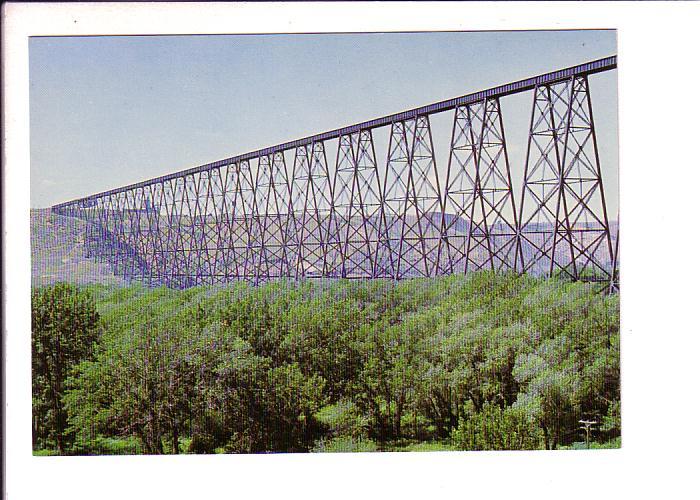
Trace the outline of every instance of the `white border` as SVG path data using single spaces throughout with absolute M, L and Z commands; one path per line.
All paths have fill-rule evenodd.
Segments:
M 440 497 L 450 493 L 511 497 L 620 498 L 634 495 L 680 497 L 696 492 L 698 393 L 695 365 L 698 349 L 697 293 L 690 287 L 698 283 L 696 222 L 700 164 L 697 151 L 699 106 L 697 97 L 700 3 L 643 3 L 494 3 L 166 4 L 3 4 L 3 127 L 4 179 L 3 206 L 7 373 L 7 489 L 9 498 L 199 498 L 226 496 L 385 497 Z M 28 47 L 28 35 L 149 34 L 369 31 L 557 29 L 618 28 L 622 238 L 623 450 L 592 452 L 368 454 L 351 455 L 319 455 L 42 458 L 31 456 L 29 314 L 30 309 Z M 676 230 L 671 242 L 661 240 Z

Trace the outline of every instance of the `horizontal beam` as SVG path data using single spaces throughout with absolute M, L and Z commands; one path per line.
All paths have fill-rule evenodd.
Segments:
M 214 169 L 239 162 L 252 159 L 335 138 L 364 130 L 382 127 L 393 123 L 412 119 L 418 116 L 438 113 L 480 101 L 486 98 L 501 97 L 533 89 L 538 85 L 549 84 L 576 76 L 592 74 L 611 70 L 617 67 L 616 55 L 608 57 L 499 86 L 478 92 L 420 107 L 314 135 L 236 156 L 144 181 L 55 205 L 51 208 L 58 209 L 77 204 L 94 201 L 99 198 L 142 187 Z

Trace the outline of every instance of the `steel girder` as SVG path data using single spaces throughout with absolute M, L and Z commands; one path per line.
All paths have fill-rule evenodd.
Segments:
M 293 150 L 297 146 L 309 145 L 314 142 L 322 142 L 362 130 L 379 128 L 388 126 L 397 121 L 404 121 L 423 115 L 429 115 L 452 110 L 459 106 L 467 105 L 487 98 L 502 97 L 531 90 L 540 85 L 561 81 L 576 75 L 590 75 L 616 69 L 617 57 L 611 56 L 543 74 L 458 97 L 434 103 L 410 110 L 329 131 L 236 156 L 220 160 L 183 171 L 99 193 L 83 198 L 56 204 L 53 209 L 59 210 L 115 193 L 132 189 L 138 187 L 185 176 L 202 171 L 215 169 L 245 160 L 256 159 L 264 155 Z
M 404 278 L 468 272 L 481 269 L 524 272 L 606 282 L 612 292 L 618 289 L 617 241 L 613 250 L 593 121 L 588 75 L 614 66 L 602 60 L 457 99 L 395 115 L 390 122 L 383 119 L 302 140 L 239 157 L 56 206 L 55 212 L 85 220 L 84 244 L 87 256 L 109 263 L 118 275 L 154 286 L 163 285 L 180 288 L 242 280 L 258 283 L 273 279 L 334 278 Z M 514 196 L 499 97 L 525 89 L 534 89 L 527 158 L 519 205 Z M 445 182 L 441 185 L 429 114 L 454 109 L 454 115 Z M 385 165 L 377 163 L 374 129 L 389 132 Z

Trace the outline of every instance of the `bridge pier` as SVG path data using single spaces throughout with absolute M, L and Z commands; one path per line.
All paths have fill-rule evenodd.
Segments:
M 410 120 L 392 123 L 383 196 L 385 212 L 380 270 L 378 276 L 390 275 L 394 279 L 421 276 L 425 277 L 434 276 L 437 271 L 437 251 L 440 241 L 441 223 L 443 208 L 429 117 L 425 115 Z
M 342 136 L 339 139 L 333 187 L 333 210 L 331 215 L 329 239 L 332 243 L 330 260 L 332 265 L 329 276 L 346 278 L 351 277 L 374 277 L 376 273 L 376 261 L 381 237 L 382 203 L 381 182 L 379 176 L 373 139 L 372 130 L 363 130 Z
M 444 202 L 446 213 L 443 217 L 441 259 L 441 274 L 462 273 L 484 269 L 499 271 L 516 269 L 517 232 L 516 211 L 499 98 L 492 98 L 456 108 L 455 112 Z
M 552 276 L 560 273 L 574 280 L 583 279 L 609 282 L 613 255 L 597 146 L 587 76 L 571 76 L 564 81 L 539 85 L 535 88 L 523 188 L 520 206 L 518 251 L 522 266 L 521 271 Z

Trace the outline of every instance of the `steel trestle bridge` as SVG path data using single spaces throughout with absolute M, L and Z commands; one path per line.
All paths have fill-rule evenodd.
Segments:
M 617 290 L 617 234 L 613 235 L 608 216 L 589 89 L 589 75 L 616 69 L 616 55 L 538 76 L 274 146 L 53 206 L 54 213 L 84 220 L 86 255 L 109 263 L 115 273 L 126 279 L 178 288 L 243 280 L 256 283 L 277 279 L 331 278 L 392 279 L 434 276 L 488 269 L 602 282 Z M 531 90 L 533 97 L 522 190 L 517 198 L 513 191 L 500 98 Z M 448 111 L 454 112 L 446 176 L 438 173 L 430 116 Z M 379 165 L 375 147 L 376 129 L 388 130 L 386 161 Z

